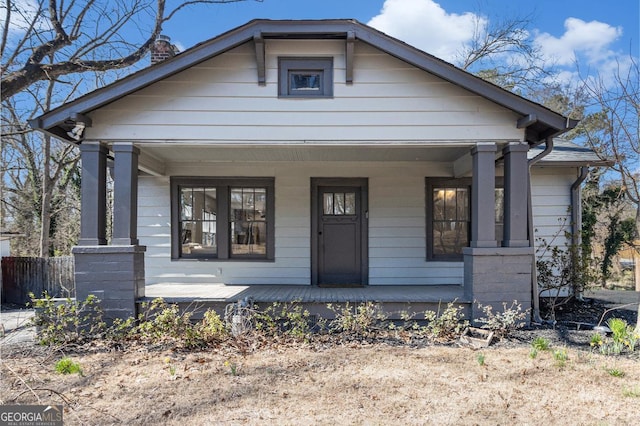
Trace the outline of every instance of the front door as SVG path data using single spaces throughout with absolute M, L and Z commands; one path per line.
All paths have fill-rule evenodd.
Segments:
M 317 285 L 334 286 L 360 286 L 366 284 L 367 267 L 366 232 L 366 196 L 367 192 L 366 179 L 314 179 L 313 193 L 313 218 L 312 231 L 316 236 L 312 239 L 315 251 L 312 281 Z

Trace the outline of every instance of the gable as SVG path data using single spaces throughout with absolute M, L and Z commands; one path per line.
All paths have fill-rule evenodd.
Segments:
M 343 46 L 345 61 L 345 83 L 352 81 L 357 84 L 356 61 L 352 53 L 357 45 L 367 44 L 450 83 L 512 111 L 518 119 L 511 125 L 524 131 L 526 140 L 534 145 L 545 138 L 559 134 L 574 126 L 575 123 L 541 106 L 484 81 L 449 64 L 358 22 L 349 20 L 305 21 L 278 21 L 256 20 L 188 50 L 172 59 L 134 74 L 107 87 L 96 91 L 44 114 L 31 122 L 31 126 L 68 140 L 67 132 L 77 123 L 92 124 L 87 114 L 126 96 L 170 77 L 247 43 L 253 52 L 256 73 L 255 80 L 259 86 L 264 83 L 267 88 L 266 76 L 270 50 L 269 44 L 274 41 L 305 40 L 335 41 Z M 285 137 L 297 137 L 295 133 Z M 133 136 L 140 136 L 135 131 Z
M 247 43 L 141 89 L 88 114 L 94 125 L 86 130 L 86 138 L 101 140 L 130 140 L 133 136 L 137 142 L 165 140 L 191 142 L 226 143 L 232 142 L 285 143 L 298 141 L 337 142 L 369 141 L 383 143 L 387 141 L 444 142 L 490 140 L 523 140 L 524 130 L 516 128 L 517 114 L 480 96 L 406 63 L 366 44 L 356 43 L 353 61 L 354 84 L 347 84 L 344 44 L 337 40 L 271 40 L 266 45 L 264 86 L 256 84 L 256 63 L 251 43 Z M 303 57 L 305 55 L 333 58 L 333 96 L 328 99 L 291 99 L 278 96 L 278 58 Z

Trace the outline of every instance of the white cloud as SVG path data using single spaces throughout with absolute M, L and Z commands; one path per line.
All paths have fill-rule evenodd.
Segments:
M 577 18 L 566 18 L 564 25 L 565 31 L 560 37 L 555 37 L 547 33 L 538 34 L 535 38 L 535 42 L 540 48 L 544 56 L 558 65 L 565 66 L 573 65 L 577 59 L 585 59 L 589 65 L 593 65 L 608 61 L 616 54 L 610 50 L 610 45 L 622 35 L 622 28 L 596 21 L 586 22 Z
M 21 36 L 26 32 L 35 19 L 34 29 L 41 29 L 46 28 L 46 20 L 42 18 L 42 11 L 37 1 L 35 0 L 14 0 L 11 4 L 11 11 L 9 25 L 9 36 Z M 7 11 L 7 2 L 4 2 L 0 7 L 0 13 L 2 17 L 2 21 L 0 21 L 0 26 L 4 31 L 4 27 L 8 23 L 4 21 Z
M 463 14 L 447 13 L 439 4 L 432 0 L 385 0 L 380 14 L 372 18 L 367 24 L 394 37 L 447 61 L 453 61 L 466 44 L 472 39 L 475 29 L 479 24 L 482 28 L 487 23 L 484 18 L 469 12 Z
M 460 14 L 449 13 L 434 0 L 385 0 L 380 13 L 369 21 L 369 25 L 418 48 L 450 62 L 454 62 L 473 39 L 474 33 L 487 27 L 488 21 L 486 17 L 469 12 Z M 597 21 L 588 22 L 570 16 L 564 23 L 564 31 L 559 37 L 546 32 L 534 31 L 530 34 L 531 40 L 540 50 L 547 67 L 554 66 L 557 72 L 554 79 L 565 83 L 576 82 L 586 74 L 594 74 L 607 75 L 619 69 L 624 70 L 628 67 L 628 56 L 614 49 L 613 45 L 622 36 L 623 28 Z M 520 58 L 501 55 L 492 59 L 507 62 L 517 62 Z

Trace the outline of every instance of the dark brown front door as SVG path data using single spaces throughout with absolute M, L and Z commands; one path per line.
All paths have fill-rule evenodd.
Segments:
M 366 222 L 363 193 L 367 190 L 360 185 L 353 185 L 345 179 L 344 185 L 317 185 L 314 197 L 316 199 L 314 217 L 314 230 L 317 234 L 315 240 L 316 260 L 315 273 L 318 285 L 347 286 L 359 286 L 365 284 L 366 264 L 363 233 Z

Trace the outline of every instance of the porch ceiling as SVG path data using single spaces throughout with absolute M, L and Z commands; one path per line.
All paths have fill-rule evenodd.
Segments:
M 142 156 L 149 156 L 157 161 L 164 163 L 185 162 L 260 162 L 289 161 L 419 161 L 452 162 L 469 152 L 471 145 L 450 147 L 398 146 L 338 146 L 334 145 L 324 146 L 257 146 L 253 145 L 236 147 L 226 146 L 140 145 Z

